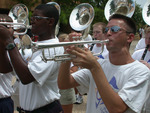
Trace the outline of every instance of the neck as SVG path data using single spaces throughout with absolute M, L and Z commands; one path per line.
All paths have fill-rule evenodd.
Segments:
M 109 52 L 109 58 L 111 63 L 115 65 L 123 65 L 133 62 L 134 60 L 131 56 L 129 52 L 130 51 L 121 51 L 119 52 Z
M 48 34 L 44 33 L 46 34 L 39 35 L 38 41 L 48 40 L 51 39 L 55 38 L 55 35 L 53 34 Z

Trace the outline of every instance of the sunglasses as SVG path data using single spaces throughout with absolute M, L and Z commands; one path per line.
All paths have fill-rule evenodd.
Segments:
M 32 21 L 36 21 L 34 20 L 38 21 L 42 19 L 49 19 L 49 17 L 45 17 L 37 16 L 32 16 L 31 19 Z
M 104 33 L 107 33 L 110 29 L 111 33 L 116 33 L 123 30 L 124 31 L 127 33 L 131 33 L 133 32 L 129 32 L 123 29 L 118 26 L 114 26 L 110 27 L 106 27 Z

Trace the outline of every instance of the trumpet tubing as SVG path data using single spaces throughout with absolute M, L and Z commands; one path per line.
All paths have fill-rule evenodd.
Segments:
M 17 23 L 9 22 L 0 22 L 1 25 L 4 25 L 8 27 L 13 27 L 11 28 L 17 27 L 19 29 L 25 29 L 24 32 L 19 33 L 17 32 L 14 33 L 14 35 L 25 35 L 27 33 L 27 29 L 31 29 L 32 27 L 32 26 L 21 23 Z
M 57 47 L 66 46 L 77 45 L 81 45 L 86 44 L 93 43 L 97 44 L 95 43 L 102 43 L 100 44 L 104 45 L 104 43 L 108 43 L 110 41 L 107 39 L 105 40 L 100 40 L 86 41 L 80 41 L 66 42 L 61 42 L 56 44 L 52 43 L 42 43 L 32 42 L 32 48 L 33 50 L 37 50 L 47 48 L 53 48 L 55 49 Z M 68 54 L 56 55 L 52 55 L 54 56 L 50 58 L 46 58 L 43 50 L 42 53 L 42 60 L 46 62 L 51 60 L 58 61 L 65 61 L 70 60 L 76 56 Z M 95 56 L 101 55 L 100 54 L 104 51 L 102 50 L 103 51 L 98 54 L 92 54 Z

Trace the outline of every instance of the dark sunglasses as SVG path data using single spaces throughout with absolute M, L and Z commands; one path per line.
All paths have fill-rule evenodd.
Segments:
M 37 16 L 32 16 L 31 19 L 33 21 L 37 20 L 36 21 L 43 19 L 49 19 L 49 17 L 45 17 Z
M 129 32 L 123 29 L 118 26 L 114 26 L 110 27 L 106 27 L 104 33 L 107 33 L 109 30 L 109 28 L 112 33 L 116 33 L 122 30 L 123 30 L 127 33 L 131 33 L 133 32 Z

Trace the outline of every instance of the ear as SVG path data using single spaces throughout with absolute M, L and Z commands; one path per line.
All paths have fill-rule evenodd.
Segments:
M 134 40 L 135 36 L 133 33 L 130 33 L 129 35 L 128 33 L 128 37 L 127 42 L 130 43 Z
M 49 21 L 49 25 L 53 26 L 55 22 L 55 19 L 54 18 L 50 18 Z

